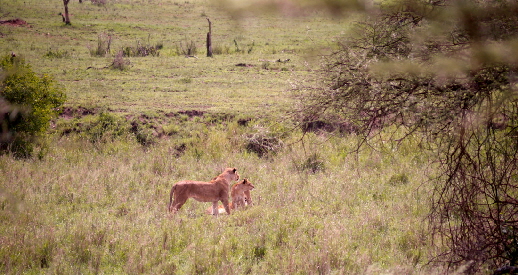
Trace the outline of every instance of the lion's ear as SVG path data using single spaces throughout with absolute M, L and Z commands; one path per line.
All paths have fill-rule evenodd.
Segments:
M 236 168 L 233 168 L 233 173 L 234 173 L 238 170 Z
M 243 179 L 243 184 L 245 184 L 249 181 L 246 179 L 247 178 Z

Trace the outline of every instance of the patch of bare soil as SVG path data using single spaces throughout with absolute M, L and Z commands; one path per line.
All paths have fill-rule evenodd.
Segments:
M 234 66 L 241 67 L 254 67 L 254 66 L 253 64 L 243 63 L 238 63 Z
M 189 110 L 187 111 L 180 111 L 177 113 L 182 114 L 189 116 L 190 117 L 202 116 L 206 113 L 203 111 L 193 110 Z
M 60 117 L 66 119 L 79 118 L 83 117 L 87 115 L 92 115 L 96 114 L 99 110 L 86 108 L 80 106 L 78 107 L 68 107 L 64 108 L 60 115 Z
M 187 110 L 185 111 L 171 112 L 163 114 L 163 116 L 150 116 L 146 114 L 138 114 L 140 115 L 130 114 L 125 116 L 126 121 L 130 122 L 135 129 L 136 124 L 143 125 L 152 125 L 148 127 L 155 128 L 158 126 L 152 126 L 155 124 L 161 124 L 165 120 L 177 117 L 181 115 L 186 115 L 190 118 L 196 117 L 200 117 L 205 115 L 205 111 L 193 110 Z M 99 108 L 88 108 L 80 106 L 75 107 L 65 107 L 62 111 L 59 116 L 60 118 L 68 120 L 73 119 L 80 119 L 86 116 L 98 114 L 100 112 Z
M 4 20 L 0 20 L 0 24 L 2 25 L 19 26 L 23 26 L 28 25 L 27 22 L 19 18 L 15 18 L 17 19 Z

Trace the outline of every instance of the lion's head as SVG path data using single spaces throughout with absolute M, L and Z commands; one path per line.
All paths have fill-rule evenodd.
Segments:
M 217 180 L 221 178 L 223 178 L 229 183 L 233 181 L 237 181 L 240 178 L 236 168 L 226 168 L 220 175 L 213 179 L 213 180 Z
M 255 188 L 253 184 L 247 179 L 245 178 L 240 182 L 236 184 L 232 187 L 237 191 L 240 193 L 244 193 L 245 191 L 249 191 L 254 189 Z
M 252 205 L 252 201 L 250 191 L 255 188 L 253 184 L 249 180 L 245 178 L 241 182 L 237 183 L 232 186 L 231 191 L 232 202 L 230 202 L 229 206 L 231 209 L 235 209 L 239 207 L 244 207 L 248 205 Z M 224 206 L 220 205 L 218 207 L 218 213 L 220 214 L 225 212 Z M 213 206 L 207 208 L 206 213 L 209 214 L 213 214 Z

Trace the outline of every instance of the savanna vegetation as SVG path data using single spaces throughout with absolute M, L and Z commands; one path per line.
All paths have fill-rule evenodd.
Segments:
M 518 69 L 516 45 L 518 30 L 518 5 L 513 1 L 417 1 L 404 3 L 382 2 L 377 16 L 355 24 L 356 35 L 341 44 L 341 48 L 329 56 L 319 76 L 319 84 L 300 88 L 308 93 L 301 94 L 300 121 L 305 129 L 317 122 L 333 125 L 346 125 L 362 135 L 359 146 L 366 146 L 372 140 L 399 142 L 405 139 L 421 139 L 419 143 L 423 149 L 434 152 L 438 176 L 433 181 L 432 209 L 430 216 L 431 232 L 442 240 L 447 247 L 436 259 L 455 267 L 466 262 L 469 273 L 477 272 L 486 264 L 495 267 L 504 267 L 499 272 L 514 269 L 518 262 L 517 207 L 517 184 L 516 180 L 518 148 L 516 142 L 517 119 L 516 76 Z
M 4 58 L 1 75 L 0 127 L 0 270 L 7 274 L 137 274 L 434 274 L 487 273 L 512 271 L 517 262 L 516 207 L 516 46 L 516 4 L 506 1 L 465 3 L 456 1 L 363 2 L 359 1 L 248 1 L 168 0 L 14 1 L 0 5 L 0 53 Z M 167 212 L 171 184 L 184 179 L 209 181 L 226 167 L 236 167 L 240 175 L 254 183 L 253 206 L 217 218 L 204 213 L 209 204 L 189 200 L 174 217 Z M 211 23 L 213 57 L 206 57 L 207 17 Z M 35 95 L 29 100 L 14 102 L 5 91 Z M 20 152 L 11 143 L 20 132 L 24 138 Z M 35 125 L 33 131 L 15 129 L 14 125 Z M 22 69 L 10 70 L 15 62 Z

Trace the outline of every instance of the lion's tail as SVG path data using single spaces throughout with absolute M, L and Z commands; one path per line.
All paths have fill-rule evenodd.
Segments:
M 170 195 L 170 200 L 168 206 L 168 211 L 171 212 L 172 210 L 171 206 L 172 208 L 173 197 L 174 191 L 176 188 L 176 184 L 171 188 Z

